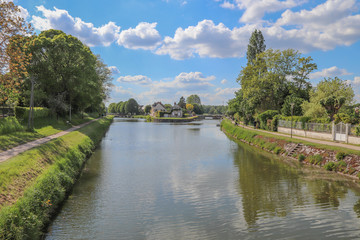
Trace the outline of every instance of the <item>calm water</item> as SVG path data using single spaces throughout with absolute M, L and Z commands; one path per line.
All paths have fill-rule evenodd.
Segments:
M 219 121 L 205 121 L 197 123 L 175 125 L 115 119 L 101 145 L 88 162 L 83 174 L 63 208 L 46 235 L 46 239 L 286 239 L 349 239 L 360 238 L 360 190 L 349 180 L 308 167 L 302 168 L 293 165 L 298 163 L 286 162 L 246 145 L 234 143 L 225 136 L 216 125 Z

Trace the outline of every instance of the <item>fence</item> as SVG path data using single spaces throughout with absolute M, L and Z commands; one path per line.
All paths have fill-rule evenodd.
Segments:
M 283 120 L 279 120 L 278 122 L 278 126 L 281 127 L 287 128 L 291 128 L 291 124 L 293 129 L 297 129 L 301 130 L 318 132 L 331 133 L 332 133 L 332 124 L 316 123 L 312 123 L 294 122 Z

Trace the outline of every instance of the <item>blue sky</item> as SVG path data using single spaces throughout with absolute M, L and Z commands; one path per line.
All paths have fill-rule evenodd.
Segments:
M 108 102 L 118 102 L 133 97 L 141 104 L 149 104 L 159 100 L 165 103 L 177 102 L 181 96 L 187 97 L 192 94 L 199 94 L 203 104 L 222 105 L 232 98 L 240 86 L 236 81 L 237 76 L 246 63 L 246 51 L 249 38 L 254 29 L 260 29 L 265 37 L 267 48 L 283 49 L 292 48 L 300 51 L 306 56 L 311 56 L 318 65 L 318 70 L 310 76 L 314 87 L 322 78 L 338 76 L 353 86 L 358 103 L 360 99 L 360 2 L 356 0 L 153 0 L 104 0 L 100 1 L 88 0 L 13 0 L 23 9 L 22 13 L 38 32 L 52 28 L 61 30 L 77 37 L 90 47 L 95 54 L 100 54 L 105 63 L 113 70 L 113 88 Z

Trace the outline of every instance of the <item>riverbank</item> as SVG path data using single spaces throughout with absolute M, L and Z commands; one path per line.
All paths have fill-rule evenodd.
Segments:
M 336 172 L 359 179 L 360 175 L 360 152 L 351 149 L 347 149 L 340 147 L 314 143 L 303 140 L 287 137 L 274 135 L 270 133 L 256 131 L 239 126 L 235 126 L 230 120 L 226 119 L 222 121 L 221 126 L 222 130 L 229 136 L 235 139 L 260 148 L 264 150 L 308 164 L 314 165 L 325 168 L 327 170 Z
M 110 125 L 112 121 L 113 117 L 107 117 L 96 121 L 76 131 L 72 132 L 38 147 L 25 152 L 0 164 L 0 239 L 39 239 L 42 234 L 42 230 L 49 223 L 50 219 L 56 212 L 58 208 L 67 196 L 80 173 L 85 162 L 100 141 Z
M 156 118 L 152 117 L 151 121 L 154 122 L 176 122 L 174 123 L 183 122 L 190 122 L 198 120 L 198 116 L 192 116 L 194 117 L 178 118 L 174 118 L 166 117 Z

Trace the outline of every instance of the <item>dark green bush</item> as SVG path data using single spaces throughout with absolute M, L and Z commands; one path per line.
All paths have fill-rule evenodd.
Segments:
M 282 150 L 282 148 L 280 147 L 275 147 L 273 151 L 275 154 L 280 154 Z
M 324 167 L 326 170 L 331 171 L 335 170 L 336 168 L 336 164 L 333 162 L 329 162 L 325 164 Z
M 269 126 L 268 125 L 268 120 L 271 119 L 269 120 L 273 119 L 274 116 L 279 114 L 279 111 L 275 110 L 268 110 L 262 113 L 257 116 L 257 119 L 260 123 L 260 128 L 263 129 L 267 130 L 271 130 Z
M 344 158 L 348 155 L 343 152 L 338 152 L 336 155 L 336 159 L 339 160 L 339 161 L 344 159 Z
M 299 162 L 301 162 L 305 160 L 307 158 L 302 154 L 301 153 L 298 157 Z

